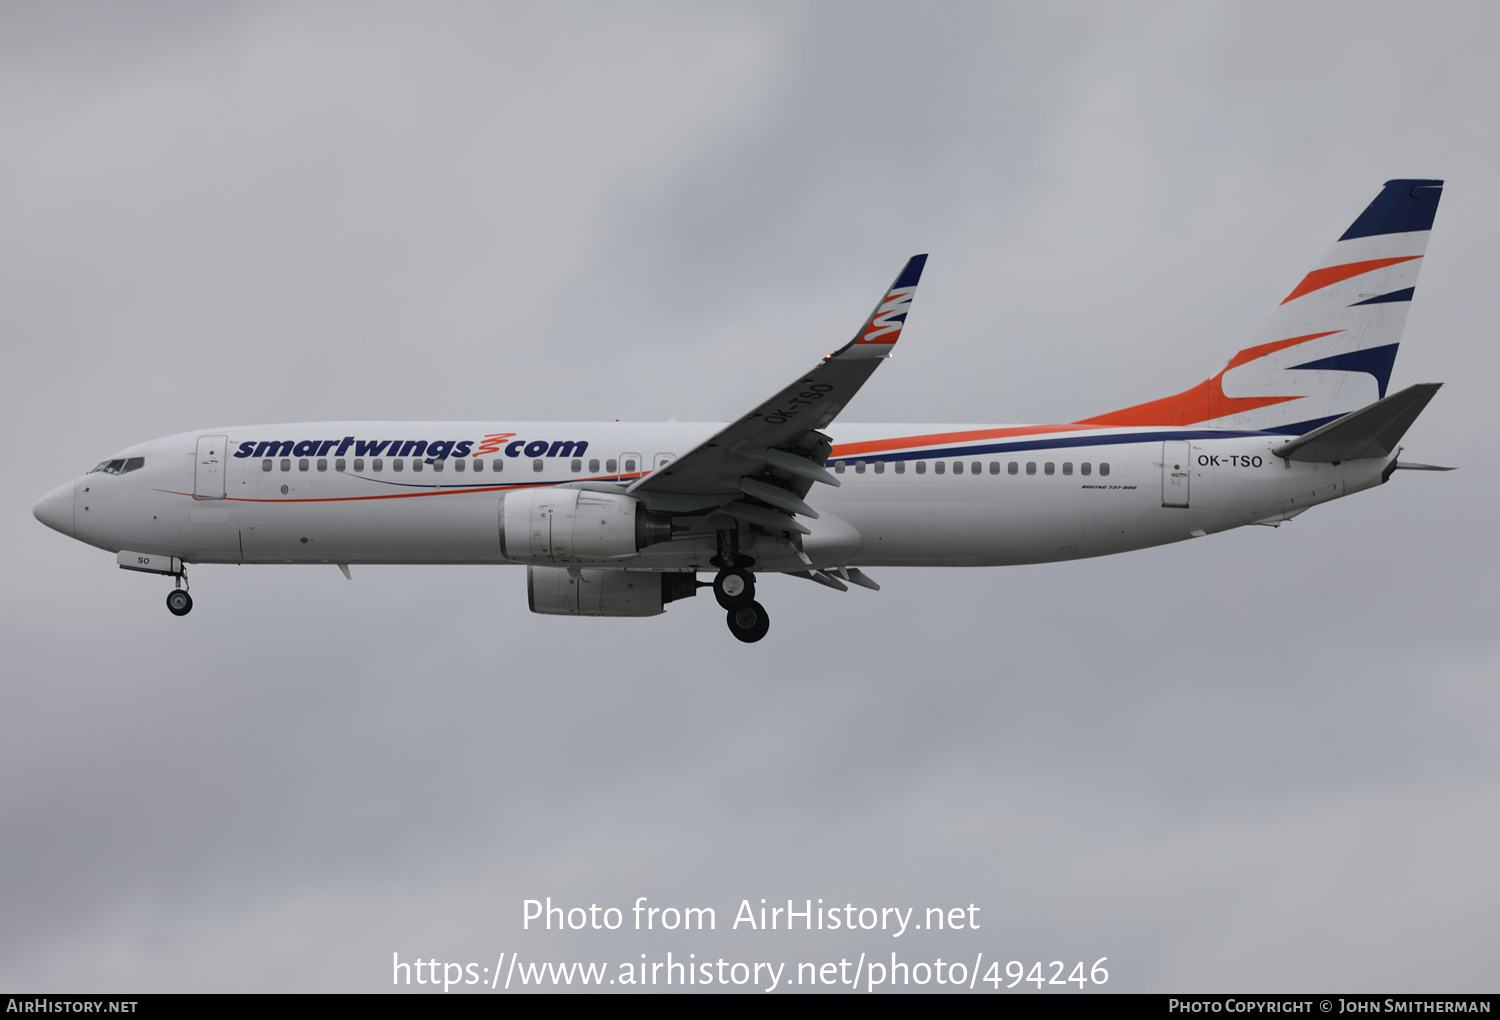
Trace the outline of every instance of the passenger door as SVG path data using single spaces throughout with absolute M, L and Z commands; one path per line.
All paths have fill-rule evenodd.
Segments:
M 227 436 L 202 436 L 197 440 L 194 479 L 194 499 L 224 499 L 226 495 L 224 469 L 226 457 Z

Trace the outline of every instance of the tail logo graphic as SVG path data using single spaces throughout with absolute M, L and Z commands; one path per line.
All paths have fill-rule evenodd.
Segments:
M 1084 420 L 1094 426 L 1175 426 L 1198 425 L 1300 435 L 1385 397 L 1443 186 L 1442 180 L 1389 180 L 1374 200 L 1279 304 L 1222 372 L 1181 393 Z
M 1102 426 L 1189 425 L 1234 414 L 1243 413 L 1302 398 L 1298 396 L 1233 397 L 1226 394 L 1223 387 L 1225 373 L 1284 349 L 1333 335 L 1339 330 L 1298 336 L 1243 350 L 1218 374 L 1189 390 L 1173 396 L 1086 420 L 1080 423 Z M 1309 363 L 1299 367 L 1313 367 L 1317 363 Z
M 1322 289 L 1350 278 L 1390 266 L 1420 258 L 1421 255 L 1370 260 L 1314 270 L 1308 273 L 1301 283 L 1281 302 L 1283 305 L 1306 294 Z

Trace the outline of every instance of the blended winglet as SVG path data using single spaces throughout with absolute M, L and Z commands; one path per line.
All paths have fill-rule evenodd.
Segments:
M 843 359 L 887 357 L 898 340 L 928 256 L 920 253 L 910 258 L 894 282 L 852 340 L 828 358 Z

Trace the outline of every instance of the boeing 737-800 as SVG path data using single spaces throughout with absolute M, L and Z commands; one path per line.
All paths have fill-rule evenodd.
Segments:
M 120 451 L 35 503 L 35 517 L 61 533 L 117 554 L 120 568 L 174 577 L 167 608 L 180 617 L 194 604 L 185 586 L 188 563 L 324 563 L 337 565 L 483 563 L 524 565 L 532 612 L 584 616 L 649 616 L 696 592 L 705 571 L 735 637 L 754 642 L 766 635 L 769 616 L 755 598 L 757 574 L 784 572 L 834 588 L 879 587 L 863 570 L 889 566 L 996 566 L 1097 556 L 1162 544 L 1252 524 L 1279 524 L 1316 505 L 1386 482 L 1402 464 L 1397 444 L 1441 384 L 1419 384 L 1386 394 L 1443 181 L 1392 180 L 1219 373 L 1186 392 L 1065 425 L 841 425 L 838 414 L 897 345 L 927 257 L 911 258 L 853 339 L 752 411 L 730 423 L 329 422 L 207 428 L 146 442 Z

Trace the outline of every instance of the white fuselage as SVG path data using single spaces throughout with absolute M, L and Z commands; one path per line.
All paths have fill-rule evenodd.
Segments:
M 141 467 L 124 473 L 90 472 L 45 497 L 49 525 L 61 530 L 71 496 L 72 537 L 99 547 L 175 557 L 190 563 L 506 563 L 500 544 L 501 502 L 509 490 L 574 483 L 630 481 L 698 445 L 722 426 L 710 423 L 571 423 L 345 422 L 218 428 L 166 437 L 119 452 L 116 459 L 142 458 Z M 1105 555 L 1291 516 L 1307 507 L 1381 483 L 1394 456 L 1331 465 L 1286 461 L 1270 452 L 1288 436 L 1196 428 L 1086 428 L 1071 426 L 846 425 L 828 427 L 835 446 L 827 464 L 842 486 L 814 485 L 805 500 L 821 513 L 799 551 L 787 536 L 747 533 L 741 545 L 762 570 L 801 570 L 807 566 L 1006 565 Z M 645 570 L 709 570 L 716 543 L 705 517 L 678 536 L 629 556 L 582 565 Z M 667 499 L 653 508 L 682 514 Z

